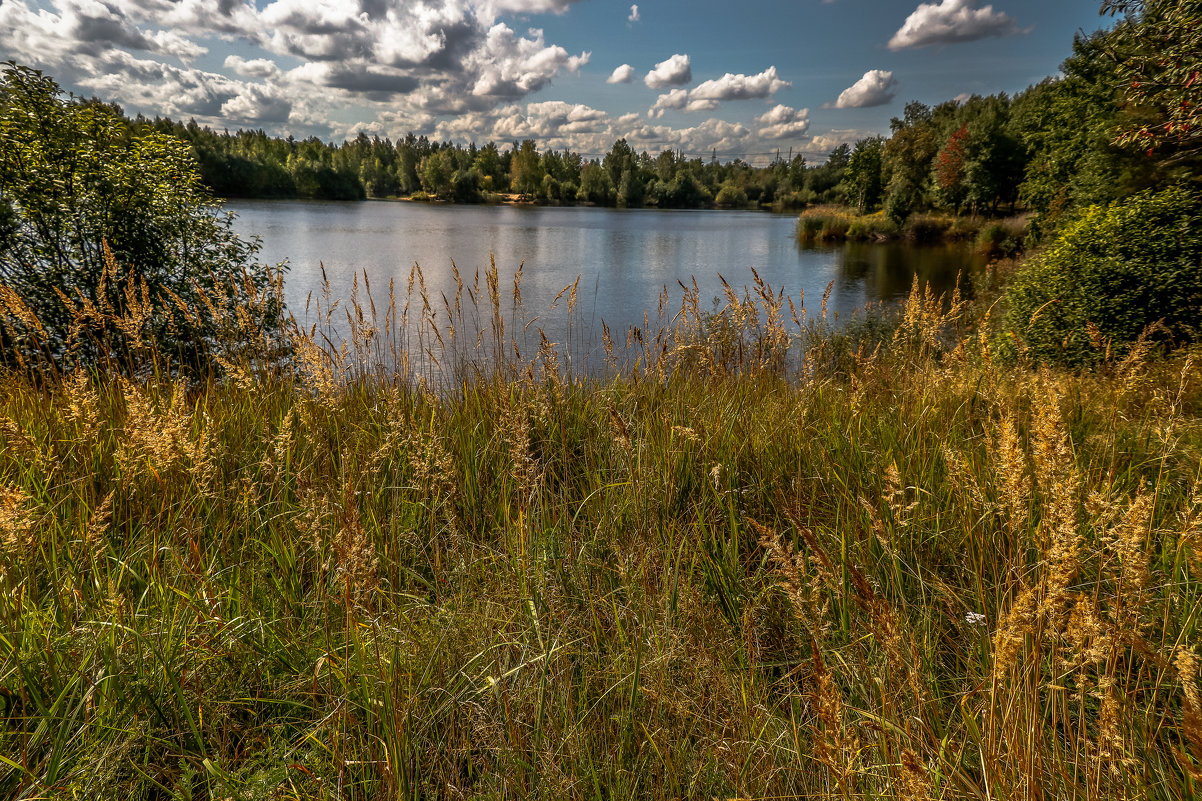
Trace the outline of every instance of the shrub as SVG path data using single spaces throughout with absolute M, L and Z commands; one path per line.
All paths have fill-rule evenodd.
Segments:
M 873 238 L 874 234 L 873 228 L 868 221 L 863 218 L 858 218 L 849 225 L 846 232 L 846 237 L 854 241 L 864 241 Z
M 1109 351 L 1123 353 L 1150 324 L 1162 323 L 1161 339 L 1180 344 L 1192 340 L 1202 311 L 1202 203 L 1197 195 L 1181 187 L 1157 192 L 1144 192 L 1109 206 L 1092 206 L 1064 228 L 1049 248 L 1035 258 L 1017 276 L 1007 292 L 1008 305 L 1007 328 L 1037 359 L 1079 364 L 1097 361 Z
M 994 222 L 986 225 L 978 232 L 976 239 L 976 251 L 991 259 L 1004 258 L 1012 258 L 1021 251 L 1024 237 L 1021 225 L 1004 222 Z
M 797 225 L 797 236 L 802 243 L 809 244 L 815 242 L 818 238 L 826 224 L 826 220 L 825 216 L 806 212 L 799 217 Z
M 227 308 L 240 307 L 244 324 L 271 326 L 280 319 L 281 305 L 258 302 L 273 288 L 271 271 L 253 263 L 258 244 L 242 241 L 232 232 L 231 223 L 203 187 L 188 144 L 158 132 L 131 133 L 119 111 L 107 105 L 64 99 L 57 83 L 39 72 L 9 63 L 0 79 L 0 302 L 0 358 L 1 362 L 63 366 L 64 362 L 128 361 L 133 353 L 152 353 L 179 366 L 207 367 L 231 321 L 212 313 L 219 299 Z
M 726 181 L 720 188 L 715 198 L 715 205 L 722 207 L 728 207 L 741 208 L 746 206 L 748 202 L 748 198 L 744 190 L 732 182 Z
M 933 242 L 942 240 L 951 225 L 947 219 L 925 215 L 914 215 L 909 220 L 905 229 L 905 235 L 917 242 Z

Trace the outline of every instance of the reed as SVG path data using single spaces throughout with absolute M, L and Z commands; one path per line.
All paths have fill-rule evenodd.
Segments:
M 1202 775 L 1202 702 L 1196 646 L 1202 589 L 1202 395 L 1194 351 L 1157 359 L 1146 348 L 1087 373 L 994 361 L 984 311 L 916 288 L 890 325 L 858 341 L 760 280 L 704 311 L 694 285 L 628 332 L 606 331 L 594 363 L 575 284 L 561 292 L 569 323 L 549 331 L 521 306 L 521 276 L 505 288 L 493 263 L 445 297 L 432 297 L 417 266 L 406 290 L 373 300 L 366 278 L 351 299 L 315 298 L 313 325 L 251 334 L 202 380 L 63 364 L 15 367 L 0 382 L 0 796 L 18 798 L 787 798 L 828 799 L 1193 798 Z

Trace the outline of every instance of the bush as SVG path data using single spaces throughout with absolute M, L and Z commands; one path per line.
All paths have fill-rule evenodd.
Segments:
M 207 368 L 229 326 L 273 326 L 283 313 L 279 301 L 263 304 L 262 297 L 273 294 L 271 270 L 253 263 L 258 244 L 242 241 L 232 232 L 231 221 L 204 190 L 189 145 L 175 138 L 155 132 L 132 133 L 116 107 L 64 98 L 59 85 L 39 72 L 9 63 L 0 81 L 0 363 L 54 365 L 119 361 L 130 367 L 132 355 L 149 353 L 180 366 Z M 238 322 L 215 313 L 217 306 L 240 309 Z
M 748 198 L 744 190 L 730 181 L 726 181 L 720 188 L 715 198 L 715 205 L 726 208 L 740 208 L 745 207 L 748 203 Z
M 905 229 L 906 236 L 919 243 L 941 241 L 949 229 L 951 224 L 948 219 L 926 215 L 915 215 L 910 218 Z
M 982 227 L 976 237 L 976 251 L 990 259 L 1011 258 L 1015 256 L 1021 251 L 1024 237 L 1023 227 L 1019 224 L 1002 222 L 993 222 Z
M 826 223 L 825 217 L 821 216 L 803 213 L 799 218 L 797 224 L 797 236 L 800 241 L 805 244 L 811 244 L 817 240 Z
M 863 218 L 858 218 L 849 225 L 846 232 L 846 238 L 855 241 L 865 241 L 873 238 L 874 234 L 873 227 Z
M 1109 352 L 1122 353 L 1151 325 L 1162 322 L 1161 340 L 1182 345 L 1196 337 L 1195 327 L 1202 318 L 1202 203 L 1197 195 L 1181 187 L 1156 192 L 1146 191 L 1111 206 L 1092 206 L 1064 228 L 1049 248 L 1035 258 L 1016 277 L 1006 294 L 1008 302 L 1007 330 L 1037 359 L 1075 364 L 1095 363 Z

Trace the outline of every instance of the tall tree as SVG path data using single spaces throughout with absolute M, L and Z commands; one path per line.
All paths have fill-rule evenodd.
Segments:
M 543 174 L 542 169 L 534 140 L 527 139 L 522 141 L 520 146 L 514 148 L 510 168 L 510 179 L 512 190 L 518 193 L 531 196 L 535 195 L 540 191 Z
M 1148 149 L 1150 155 L 1158 149 L 1166 149 L 1185 158 L 1192 158 L 1202 150 L 1202 3 L 1197 0 L 1103 0 L 1102 13 L 1124 16 L 1107 39 L 1129 102 L 1153 111 L 1153 119 L 1125 124 L 1120 129 L 1118 142 Z
M 861 214 L 865 213 L 875 207 L 881 196 L 883 187 L 882 173 L 884 141 L 880 136 L 858 140 L 849 158 L 843 180 L 849 198 Z
M 934 180 L 940 200 L 957 214 L 967 195 L 967 187 L 965 183 L 966 167 L 970 132 L 967 124 L 963 124 L 951 133 L 937 154 L 934 164 Z
M 903 118 L 891 120 L 891 138 L 886 142 L 883 155 L 887 184 L 886 213 L 900 224 L 913 212 L 926 204 L 932 162 L 939 149 L 939 133 L 931 109 L 923 103 L 911 102 L 905 106 Z

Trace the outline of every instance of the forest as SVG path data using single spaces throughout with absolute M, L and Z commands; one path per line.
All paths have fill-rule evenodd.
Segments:
M 219 133 L 196 124 L 138 117 L 129 125 L 175 135 L 191 143 L 205 184 L 219 197 L 362 199 L 402 197 L 472 203 L 516 199 L 539 203 L 671 208 L 750 207 L 797 209 L 816 204 L 846 204 L 862 214 L 881 210 L 897 224 L 919 211 L 991 216 L 1023 210 L 1053 221 L 1069 209 L 1113 201 L 1150 187 L 1191 180 L 1202 174 L 1202 157 L 1194 137 L 1146 150 L 1114 135 L 1119 130 L 1142 131 L 1163 112 L 1133 96 L 1124 74 L 1134 59 L 1121 55 L 1134 46 L 1110 29 L 1077 37 L 1061 73 L 1012 96 L 1004 93 L 943 102 L 933 107 L 911 101 L 891 124 L 890 136 L 869 137 L 834 149 L 822 163 L 810 164 L 799 154 L 758 168 L 738 159 L 723 163 L 666 149 L 657 154 L 636 151 L 626 139 L 617 140 L 603 158 L 587 160 L 578 153 L 537 149 L 536 141 L 460 145 L 411 134 L 395 142 L 363 133 L 339 146 L 315 139 L 274 138 L 261 130 Z

